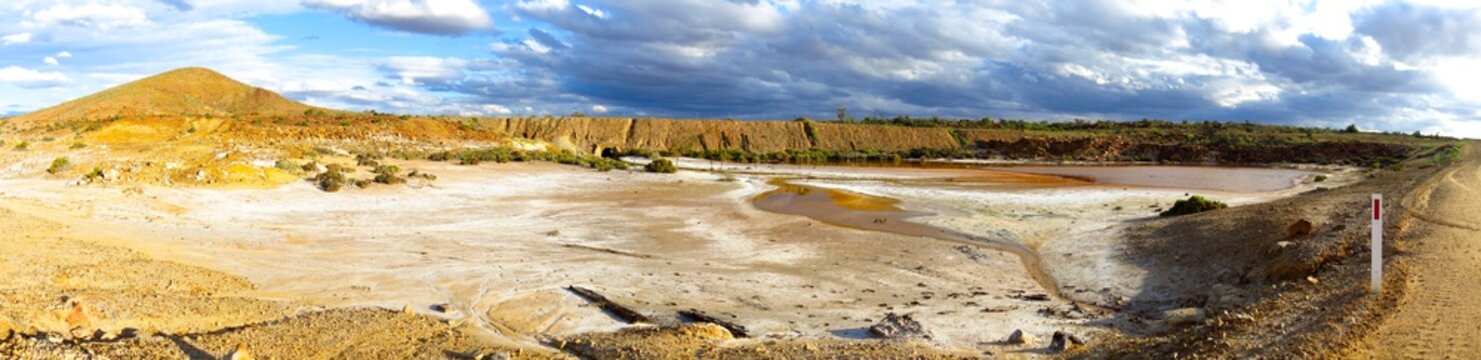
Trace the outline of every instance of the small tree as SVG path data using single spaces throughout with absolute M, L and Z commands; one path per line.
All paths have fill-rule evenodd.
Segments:
M 52 165 L 48 168 L 47 172 L 51 174 L 56 174 L 65 170 L 66 170 L 69 165 L 69 160 L 64 157 L 60 157 L 53 160 Z
M 1349 133 L 1359 133 L 1360 131 L 1358 127 L 1354 124 L 1350 124 L 1344 131 L 1344 132 Z
M 645 170 L 649 172 L 660 173 L 676 173 L 678 169 L 673 163 L 673 162 L 667 159 L 659 158 L 660 159 L 655 159 L 645 166 Z

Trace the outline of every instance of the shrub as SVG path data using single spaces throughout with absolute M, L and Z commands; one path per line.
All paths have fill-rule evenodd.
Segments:
M 93 170 L 84 176 L 84 179 L 88 181 L 88 182 L 92 182 L 101 179 L 105 176 L 103 170 L 99 167 L 95 167 Z
M 342 171 L 342 168 L 336 164 L 329 166 L 329 170 L 321 173 L 314 178 L 315 183 L 320 190 L 327 192 L 337 192 L 349 181 Z
M 71 145 L 70 149 L 74 149 L 73 150 L 85 148 L 87 145 L 81 142 L 77 142 L 72 145 Z
M 406 179 L 398 176 L 398 174 L 401 170 L 397 165 L 382 165 L 377 167 L 374 171 L 376 175 L 373 181 L 376 183 L 391 185 L 402 184 L 406 183 Z
M 1197 213 L 1227 208 L 1228 206 L 1221 202 L 1194 195 L 1187 199 L 1176 201 L 1172 208 L 1159 214 L 1162 217 L 1166 217 L 1184 215 Z
M 48 169 L 47 172 L 51 174 L 56 174 L 60 172 L 65 170 L 69 165 L 69 160 L 64 157 L 59 157 L 54 160 L 51 165 Z
M 309 165 L 300 166 L 290 161 L 284 160 L 276 160 L 274 164 L 275 167 L 281 170 L 288 171 L 293 171 L 302 168 L 311 168 L 307 166 Z
M 1323 182 L 1327 180 L 1329 178 L 1325 175 L 1316 175 L 1314 179 L 1315 182 Z
M 645 170 L 649 172 L 660 173 L 676 173 L 678 169 L 670 160 L 662 158 L 653 160 L 644 167 Z
M 14 150 L 19 151 L 23 151 L 27 149 L 29 145 L 29 141 L 23 141 L 19 143 L 14 147 Z

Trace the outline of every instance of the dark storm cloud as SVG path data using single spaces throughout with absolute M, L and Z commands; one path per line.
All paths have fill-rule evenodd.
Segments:
M 1395 63 L 1452 55 L 1478 54 L 1476 14 L 1401 4 L 1385 4 L 1355 13 L 1353 35 L 1337 40 L 1306 34 L 1279 41 L 1281 29 L 1232 30 L 1205 16 L 1149 16 L 1116 2 L 996 1 L 923 2 L 898 6 L 851 5 L 805 1 L 781 4 L 759 0 L 713 1 L 648 0 L 642 1 L 571 3 L 566 6 L 509 6 L 504 9 L 535 23 L 524 37 L 506 37 L 494 46 L 496 61 L 455 81 L 427 84 L 428 88 L 471 95 L 483 102 L 567 108 L 594 103 L 653 115 L 780 118 L 802 115 L 827 117 L 837 105 L 876 115 L 1019 116 L 1059 119 L 1082 116 L 1128 119 L 1143 118 L 1237 120 L 1313 124 L 1343 124 L 1353 121 L 1400 127 L 1387 119 L 1402 109 L 1437 109 L 1462 118 L 1475 116 L 1475 106 L 1453 99 L 1429 72 Z

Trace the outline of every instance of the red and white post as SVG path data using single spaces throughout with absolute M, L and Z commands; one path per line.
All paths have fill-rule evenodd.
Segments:
M 1382 255 L 1383 247 L 1382 242 L 1383 230 L 1382 195 L 1376 193 L 1372 195 L 1372 214 L 1371 237 L 1371 291 L 1376 294 L 1381 293 L 1382 287 Z

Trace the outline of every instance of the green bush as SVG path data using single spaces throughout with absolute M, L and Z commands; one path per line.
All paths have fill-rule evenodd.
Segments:
M 645 170 L 649 172 L 660 173 L 675 173 L 679 170 L 677 168 L 673 163 L 673 162 L 667 159 L 660 158 L 653 160 L 644 167 Z
M 61 157 L 54 159 L 51 165 L 48 169 L 47 172 L 51 174 L 56 174 L 65 170 L 70 164 L 68 159 L 64 157 Z
M 376 175 L 373 181 L 377 183 L 392 185 L 402 184 L 406 183 L 406 179 L 398 176 L 401 170 L 397 165 L 382 165 L 377 167 L 374 171 Z
M 336 192 L 343 188 L 344 185 L 350 181 L 342 171 L 343 168 L 336 164 L 329 165 L 329 170 L 319 174 L 314 179 L 316 186 L 323 191 L 328 192 Z
M 72 145 L 71 145 L 70 149 L 74 149 L 73 150 L 85 148 L 87 145 L 81 142 L 77 142 Z
M 1227 208 L 1227 204 L 1214 200 L 1208 199 L 1198 195 L 1194 195 L 1188 199 L 1176 201 L 1172 208 L 1159 214 L 1162 217 L 1166 217 L 1184 215 L 1197 213 Z
M 1314 179 L 1315 182 L 1323 182 L 1327 180 L 1329 178 L 1325 175 L 1316 175 Z
M 23 141 L 19 143 L 14 147 L 14 150 L 19 151 L 23 151 L 27 149 L 29 145 L 29 141 Z

